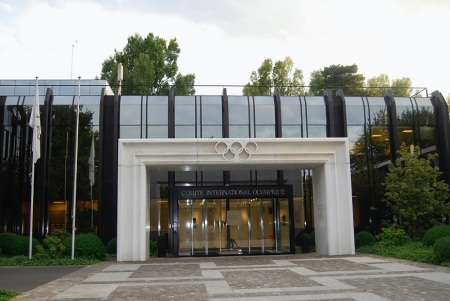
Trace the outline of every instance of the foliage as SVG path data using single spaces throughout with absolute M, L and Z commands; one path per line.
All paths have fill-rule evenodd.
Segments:
M 106 252 L 110 254 L 116 254 L 117 252 L 117 238 L 112 238 L 106 245 Z
M 34 257 L 30 260 L 27 256 L 14 256 L 10 257 L 0 257 L 0 266 L 48 266 L 71 265 L 90 265 L 95 264 L 100 262 L 100 260 L 91 258 L 74 258 L 74 260 L 67 256 L 58 258 L 38 258 Z
M 450 261 L 450 236 L 446 236 L 448 237 L 443 237 L 437 240 L 433 246 L 433 257 L 434 263 L 439 264 L 445 261 Z
M 95 225 L 97 225 L 97 215 L 98 217 L 97 211 L 89 209 L 84 209 L 79 212 L 78 212 L 76 216 L 77 220 L 77 226 L 76 228 L 78 233 L 94 233 L 95 231 Z
M 150 241 L 150 257 L 156 257 L 158 256 L 157 241 L 158 240 L 152 239 Z
M 443 237 L 450 236 L 450 225 L 446 225 L 442 224 L 443 225 L 436 225 L 433 227 L 427 230 L 423 238 L 423 241 L 424 245 L 429 246 L 433 246 L 435 242 L 439 239 Z
M 158 241 L 161 242 L 165 243 L 169 240 L 168 239 L 167 233 L 163 232 L 161 232 L 158 238 Z
M 389 246 L 400 246 L 407 242 L 407 241 L 411 239 L 409 237 L 403 229 L 393 226 L 385 228 L 381 228 L 382 232 L 378 235 L 375 237 L 380 241 L 379 245 L 384 247 Z
M 385 179 L 385 201 L 411 236 L 416 237 L 431 223 L 436 223 L 441 217 L 444 207 L 445 201 L 449 195 L 448 186 L 444 181 L 438 181 L 438 178 L 442 172 L 430 165 L 431 161 L 437 158 L 437 154 L 429 154 L 427 158 L 419 158 L 419 150 L 418 146 L 413 153 L 403 143 L 399 151 L 400 157 L 396 162 L 389 165 L 389 169 Z
M 304 86 L 303 74 L 302 70 L 293 68 L 294 63 L 290 57 L 286 57 L 283 61 L 276 61 L 275 63 L 269 58 L 263 61 L 263 62 L 257 71 L 253 71 L 250 76 L 250 82 L 245 85 L 243 89 L 243 95 L 266 95 L 268 96 L 273 95 L 273 88 L 277 87 L 279 91 L 280 95 L 286 96 L 291 95 L 302 95 L 306 94 Z
M 366 96 L 384 96 L 385 89 L 391 89 L 394 96 L 401 97 L 409 97 L 412 93 L 412 87 L 411 89 L 412 82 L 410 78 L 403 78 L 395 79 L 391 82 L 387 74 L 381 74 L 371 78 L 367 80 L 367 91 Z
M 356 64 L 345 66 L 339 65 L 331 65 L 321 70 L 316 70 L 311 73 L 310 88 L 310 94 L 318 96 L 322 96 L 325 89 L 330 89 L 333 95 L 335 94 L 337 89 L 342 88 L 345 95 L 350 96 L 365 95 L 365 83 L 364 85 L 365 78 L 362 74 L 358 74 L 358 68 Z
M 180 53 L 180 49 L 176 39 L 172 39 L 168 42 L 164 39 L 149 33 L 145 38 L 137 34 L 128 37 L 128 41 L 122 51 L 114 50 L 115 54 L 107 59 L 102 63 L 101 79 L 106 79 L 111 87 L 117 87 L 117 69 L 118 63 L 122 63 L 123 67 L 123 82 L 122 93 L 128 95 L 167 95 L 171 85 L 176 85 L 175 90 L 178 95 L 187 95 L 195 93 L 194 86 L 195 74 L 189 74 L 184 76 L 178 72 L 177 60 Z
M 19 239 L 15 240 L 11 246 L 12 255 L 15 256 L 21 255 L 25 256 L 29 255 L 29 237 L 23 236 L 22 235 Z M 36 254 L 39 247 L 41 247 L 41 243 L 36 239 L 32 237 L 32 254 Z
M 358 252 L 374 254 L 389 257 L 408 260 L 413 261 L 427 263 L 433 263 L 433 252 L 432 248 L 424 245 L 420 242 L 409 240 L 404 244 L 400 246 L 392 245 L 372 244 L 372 245 L 363 246 L 357 249 Z
M 303 243 L 301 242 L 310 241 L 311 241 L 311 237 L 309 233 L 305 232 L 301 232 L 297 235 L 296 240 L 296 245 L 299 246 Z
M 4 255 L 10 256 L 14 254 L 13 253 L 12 247 L 15 242 L 21 239 L 21 236 L 17 234 L 13 233 L 1 233 L 0 236 L 0 253 Z
M 355 247 L 358 248 L 362 246 L 369 245 L 370 245 L 376 242 L 375 236 L 370 233 L 371 232 L 363 231 L 359 231 L 355 236 Z
M 54 232 L 46 235 L 42 242 L 43 245 L 38 247 L 38 252 L 37 250 L 36 258 L 61 258 L 64 254 L 68 255 L 68 251 L 71 248 L 66 246 L 71 242 L 71 235 L 68 233 L 61 230 L 57 230 Z
M 10 290 L 6 290 L 0 289 L 0 301 L 6 301 L 11 299 L 21 294 L 21 292 L 17 291 Z
M 392 82 L 391 88 L 393 95 L 399 97 L 404 96 L 402 97 L 407 97 L 411 95 L 413 91 L 411 87 L 412 85 L 412 81 L 410 78 L 406 77 L 401 77 L 403 78 L 394 79 Z
M 101 260 L 105 260 L 106 249 L 103 243 L 99 237 L 94 234 L 89 233 L 85 234 L 79 234 L 75 236 L 75 246 L 74 255 L 77 257 L 88 258 L 92 258 Z M 68 245 L 67 239 L 65 243 L 67 250 L 71 249 Z

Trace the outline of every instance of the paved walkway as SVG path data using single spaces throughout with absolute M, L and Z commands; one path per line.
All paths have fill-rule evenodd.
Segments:
M 341 257 L 326 257 L 315 254 L 297 255 L 248 256 L 187 258 L 155 258 L 145 262 L 124 263 L 111 261 L 85 267 L 67 275 L 23 293 L 13 300 L 159 300 L 177 300 L 245 301 L 330 300 L 384 301 L 389 300 L 430 300 L 437 301 L 450 299 L 450 268 L 399 260 L 364 254 Z

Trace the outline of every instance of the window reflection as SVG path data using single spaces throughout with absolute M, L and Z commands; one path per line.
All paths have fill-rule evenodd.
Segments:
M 306 97 L 305 100 L 306 106 L 305 110 L 306 114 L 306 124 L 307 126 L 306 131 L 307 137 L 326 137 L 326 115 L 325 106 L 324 102 L 323 97 Z
M 419 129 L 418 132 L 418 142 L 419 146 L 423 153 L 431 152 L 436 150 L 436 135 L 437 137 L 436 128 L 436 123 L 434 115 L 434 109 L 432 106 L 430 99 L 424 98 L 414 98 L 414 101 L 417 106 L 417 119 L 416 123 Z
M 131 125 L 141 125 L 141 117 L 142 97 L 140 96 L 124 96 L 121 98 L 120 109 L 120 126 Z
M 413 145 L 415 144 L 413 124 L 414 124 L 414 119 L 416 118 L 410 98 L 395 98 L 396 103 L 397 123 L 398 134 L 400 145 L 404 143 L 406 145 Z
M 280 97 L 281 107 L 282 131 L 282 135 L 284 138 L 297 137 L 303 137 L 302 132 L 302 121 L 301 114 L 300 97 Z
M 229 112 L 229 133 L 231 138 L 246 138 L 250 137 L 250 109 L 249 104 L 248 97 L 244 96 L 228 96 Z
M 196 96 L 177 96 L 175 100 L 175 138 L 196 138 Z
M 271 138 L 275 137 L 275 113 L 274 98 L 270 96 L 262 96 L 258 97 L 254 96 L 256 97 L 252 97 L 254 108 L 254 131 L 255 129 L 254 137 L 261 138 Z
M 159 125 L 159 126 L 168 124 L 168 100 L 167 96 L 148 96 L 147 99 L 147 124 L 150 125 Z

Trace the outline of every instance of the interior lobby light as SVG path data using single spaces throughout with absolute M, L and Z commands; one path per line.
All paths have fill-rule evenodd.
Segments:
M 411 129 L 406 129 L 401 132 L 403 133 L 411 133 L 414 131 Z
M 382 137 L 382 135 L 380 134 L 372 134 L 372 137 L 375 138 Z

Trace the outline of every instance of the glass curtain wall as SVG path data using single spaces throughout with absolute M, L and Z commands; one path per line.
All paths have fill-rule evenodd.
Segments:
M 39 87 L 41 122 L 43 132 L 47 131 L 49 141 L 48 180 L 41 171 L 41 165 L 44 159 L 44 147 L 41 143 L 41 157 L 35 166 L 35 191 L 33 209 L 33 233 L 40 233 L 40 228 L 46 233 L 58 230 L 67 231 L 71 226 L 70 215 L 73 191 L 73 172 L 74 144 L 76 109 L 74 105 L 76 96 L 53 96 L 53 103 L 51 107 L 50 131 L 44 123 L 44 87 Z M 4 232 L 13 229 L 15 233 L 25 234 L 29 232 L 30 197 L 31 185 L 29 176 L 31 168 L 30 161 L 32 128 L 28 125 L 35 96 L 17 96 L 7 97 L 5 104 L 3 142 L 3 158 L 2 175 L 11 175 L 2 180 L 2 200 L 9 200 L 2 205 L 3 225 Z M 94 150 L 98 149 L 99 101 L 99 96 L 82 96 L 80 100 L 80 117 L 77 184 L 77 232 L 91 232 L 96 230 L 97 204 L 96 162 L 93 171 L 94 177 L 92 187 L 89 178 L 89 159 L 91 151 L 92 141 L 94 141 Z M 41 199 L 44 195 L 46 208 L 41 208 Z M 46 183 L 43 187 L 42 180 Z M 96 157 L 94 162 L 98 161 Z
M 30 198 L 29 158 L 31 143 L 27 143 L 31 138 L 31 131 L 28 125 L 31 106 L 34 101 L 34 96 L 9 96 L 4 98 L 4 105 L 2 112 L 3 127 L 2 139 L 2 151 L 0 196 L 0 211 L 2 232 L 13 232 L 21 234 L 26 234 L 29 230 Z M 39 214 L 34 211 L 36 220 L 39 220 Z M 38 225 L 34 224 L 34 228 L 38 230 Z M 38 198 L 34 201 L 38 205 Z M 40 104 L 44 104 L 42 98 Z
M 424 154 L 430 152 L 436 152 L 437 138 L 436 120 L 434 116 L 434 109 L 429 98 L 414 98 L 413 101 L 417 110 L 417 119 L 415 123 L 417 127 L 415 129 L 417 133 L 417 142 L 414 144 L 419 146 L 423 155 Z
M 420 149 L 422 154 L 436 151 L 436 132 L 435 128 L 436 126 L 433 107 L 429 99 L 425 98 L 396 98 L 396 107 L 399 141 L 401 145 L 402 143 L 413 148 L 417 145 Z
M 120 138 L 162 138 L 160 139 L 168 138 L 168 96 L 122 96 L 120 102 Z M 150 188 L 151 195 L 150 196 L 150 231 L 152 239 L 156 239 L 160 234 L 167 233 L 168 229 L 168 218 L 169 214 L 168 197 L 169 193 L 167 172 L 160 172 L 152 171 L 149 177 L 151 179 Z
M 73 194 L 73 182 L 76 121 L 76 108 L 77 96 L 55 96 L 53 100 L 51 124 L 52 130 L 50 151 L 48 206 L 49 216 L 47 228 L 47 232 L 52 232 L 56 230 L 68 231 L 72 224 L 71 217 Z M 98 177 L 97 162 L 99 131 L 99 96 L 80 96 L 80 105 L 78 143 L 77 184 L 77 200 L 76 225 L 78 233 L 96 232 L 97 225 L 98 197 Z M 94 165 L 90 168 L 90 158 L 93 158 Z
M 345 97 L 346 107 L 347 129 L 350 146 L 350 159 L 352 178 L 353 206 L 354 212 L 354 223 L 356 228 L 366 228 L 371 226 L 373 221 L 382 221 L 385 208 L 381 200 L 383 196 L 382 180 L 385 174 L 387 166 L 390 162 L 389 131 L 387 123 L 387 111 L 383 97 Z

